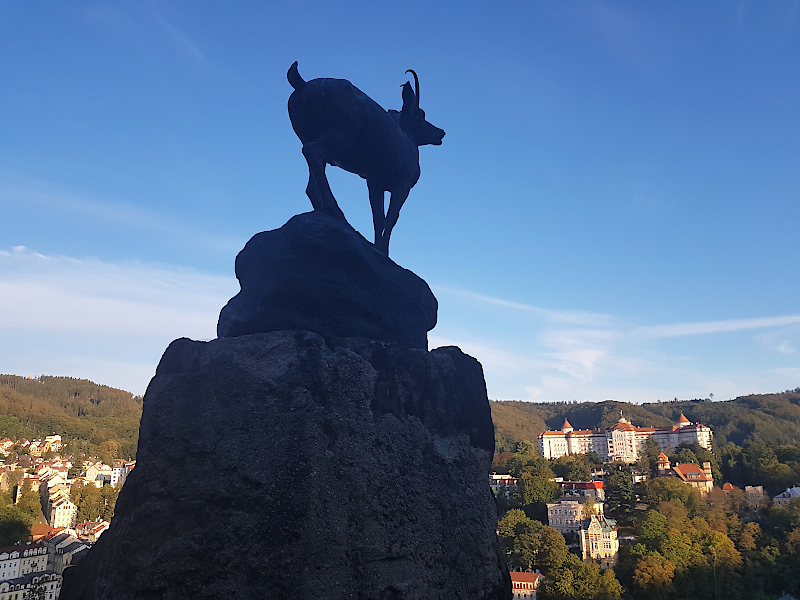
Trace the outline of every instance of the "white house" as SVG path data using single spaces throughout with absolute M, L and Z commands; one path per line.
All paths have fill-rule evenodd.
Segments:
M 773 498 L 773 502 L 777 505 L 782 506 L 788 506 L 792 500 L 800 498 L 800 486 L 795 486 L 788 488 L 783 492 L 782 492 Z

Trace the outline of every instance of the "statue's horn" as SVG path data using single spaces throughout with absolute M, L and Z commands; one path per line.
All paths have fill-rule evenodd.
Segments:
M 410 69 L 405 72 L 407 73 L 411 73 L 414 77 L 415 81 L 415 85 L 416 101 L 417 107 L 419 107 L 419 82 L 418 77 L 415 71 L 411 69 Z

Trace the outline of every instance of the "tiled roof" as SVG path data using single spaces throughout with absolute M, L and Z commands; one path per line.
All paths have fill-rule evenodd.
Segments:
M 631 424 L 626 422 L 619 422 L 611 427 L 611 430 L 617 430 L 634 431 L 638 429 Z
M 672 468 L 676 475 L 682 480 L 686 482 L 701 482 L 714 481 L 707 476 L 700 466 L 692 463 L 675 464 Z
M 512 571 L 508 574 L 510 574 L 512 582 L 524 582 L 535 583 L 539 579 L 540 575 L 539 573 L 521 572 L 516 572 Z

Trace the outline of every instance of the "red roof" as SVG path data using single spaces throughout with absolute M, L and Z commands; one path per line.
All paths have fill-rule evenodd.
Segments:
M 686 482 L 701 482 L 712 481 L 705 473 L 699 465 L 691 463 L 683 463 L 681 464 L 677 464 L 672 467 L 673 470 L 679 478 Z
M 522 572 L 516 572 L 512 571 L 508 574 L 510 574 L 512 582 L 528 582 L 535 583 L 539 579 L 540 575 L 539 573 Z
M 604 489 L 604 481 L 579 482 L 563 481 L 561 483 L 562 488 L 566 487 L 570 487 L 572 489 Z
M 723 491 L 729 491 L 735 489 L 733 485 L 729 482 L 727 482 L 722 486 Z
M 678 421 L 680 423 L 691 423 L 691 422 L 682 412 Z
M 619 422 L 612 426 L 610 430 L 616 430 L 635 431 L 637 428 L 631 424 L 626 422 Z
M 565 417 L 564 425 L 563 423 L 562 427 L 562 431 L 566 429 L 574 429 L 573 427 Z

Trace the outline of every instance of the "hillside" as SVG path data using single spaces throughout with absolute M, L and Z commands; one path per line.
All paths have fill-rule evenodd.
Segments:
M 535 441 L 539 433 L 548 429 L 559 429 L 566 417 L 575 428 L 588 429 L 609 427 L 619 419 L 621 410 L 627 419 L 639 426 L 668 426 L 674 424 L 682 411 L 691 421 L 711 426 L 718 446 L 730 442 L 741 445 L 758 439 L 771 445 L 800 444 L 800 388 L 782 393 L 742 396 L 728 401 L 701 400 L 635 404 L 614 401 L 573 403 L 539 403 L 515 401 L 492 401 L 491 405 L 498 451 L 514 451 L 517 441 Z
M 83 451 L 92 451 L 94 447 L 107 440 L 115 440 L 120 446 L 120 456 L 133 458 L 135 452 L 142 409 L 142 398 L 125 391 L 97 384 L 87 380 L 64 377 L 42 376 L 33 380 L 13 375 L 0 375 L 0 436 L 14 439 L 39 437 L 54 433 L 62 435 L 65 443 L 70 443 Z

